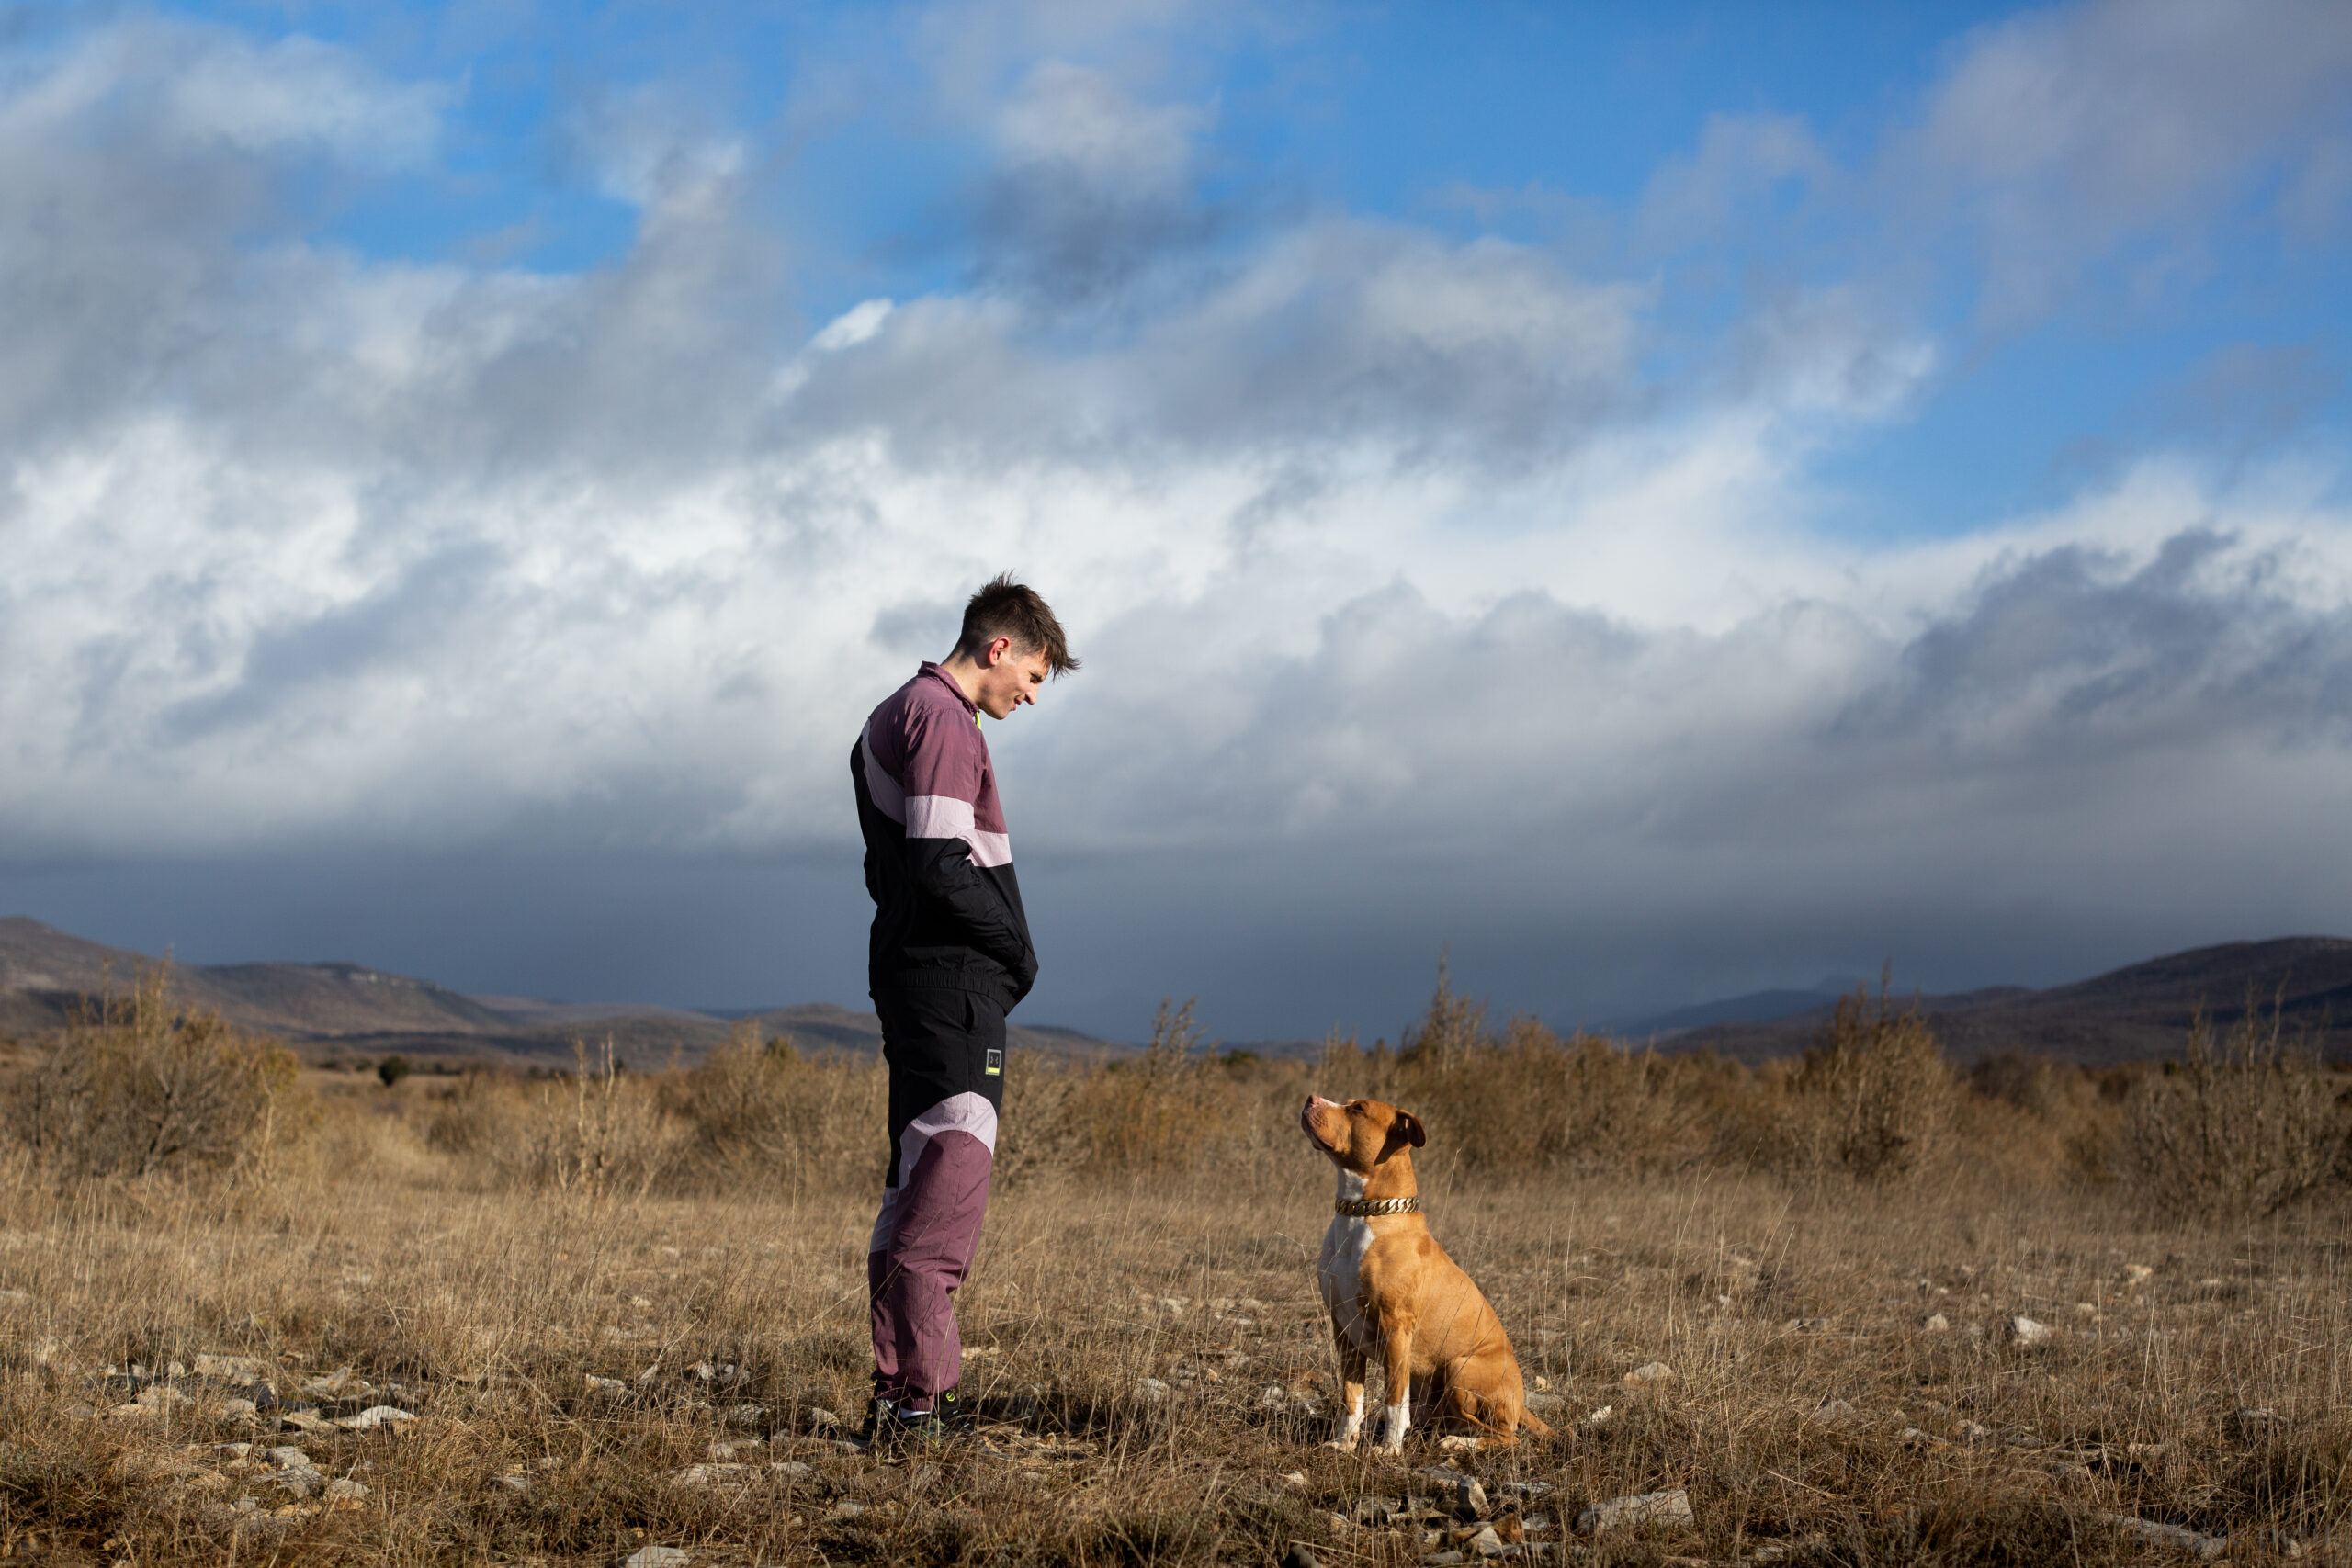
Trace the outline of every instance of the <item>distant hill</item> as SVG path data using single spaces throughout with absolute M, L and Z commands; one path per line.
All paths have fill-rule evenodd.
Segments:
M 640 1069 L 697 1060 L 735 1029 L 736 1021 L 700 1011 L 647 1004 L 557 1002 L 536 998 L 461 994 L 426 980 L 343 962 L 174 965 L 173 993 L 180 1007 L 217 1011 L 241 1028 L 280 1037 L 311 1056 L 363 1055 L 498 1060 L 548 1065 L 571 1061 L 574 1041 L 612 1039 L 617 1054 Z M 25 917 L 0 918 L 0 1036 L 34 1037 L 62 1027 L 89 998 L 123 994 L 160 959 L 80 938 Z M 787 1033 L 806 1046 L 878 1051 L 881 1027 L 876 1016 L 820 1002 L 749 1015 L 766 1037 Z M 1126 1053 L 1133 1048 L 1061 1029 L 1014 1027 L 1008 1041 L 1017 1047 L 1067 1058 Z
M 2071 984 L 2044 989 L 2001 987 L 1916 998 L 1950 1055 L 1964 1064 L 2011 1050 L 2099 1066 L 2179 1054 L 2197 1010 L 2223 1029 L 2243 1018 L 2249 993 L 2266 1016 L 2276 999 L 2287 1034 L 2306 1037 L 2333 1057 L 2352 1055 L 2352 939 L 2298 937 L 2201 948 L 2150 960 Z M 1816 1041 L 1835 1005 L 1833 999 L 1781 1019 L 1718 1022 L 1688 1028 L 1660 1043 L 1667 1049 L 1710 1049 L 1749 1062 L 1798 1054 Z
M 1825 983 L 1807 989 L 1770 989 L 1699 1003 L 1657 1014 L 1623 1021 L 1608 1028 L 1606 1032 L 1626 1038 L 1676 1033 L 1713 1024 L 1769 1022 L 1833 1006 L 1852 987 Z

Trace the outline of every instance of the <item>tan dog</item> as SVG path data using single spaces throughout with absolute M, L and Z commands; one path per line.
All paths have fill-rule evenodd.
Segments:
M 1418 1119 L 1384 1102 L 1358 1100 L 1341 1104 L 1310 1094 L 1300 1115 L 1306 1136 L 1338 1167 L 1337 1211 L 1322 1242 L 1318 1275 L 1344 1376 L 1345 1410 L 1334 1445 L 1352 1450 L 1364 1419 L 1364 1371 L 1375 1351 L 1383 1359 L 1387 1403 L 1380 1449 L 1398 1452 L 1416 1401 L 1466 1423 L 1500 1443 L 1515 1442 L 1517 1426 L 1548 1436 L 1552 1428 L 1525 1411 L 1521 1373 L 1499 1319 L 1477 1288 L 1435 1241 L 1420 1212 L 1409 1152 L 1427 1141 Z

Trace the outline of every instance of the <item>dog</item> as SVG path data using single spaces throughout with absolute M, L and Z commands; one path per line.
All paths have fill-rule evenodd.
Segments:
M 1553 1429 L 1525 1410 L 1522 1376 L 1501 1322 L 1476 1286 L 1437 1244 L 1420 1211 L 1410 1151 L 1426 1144 L 1426 1132 L 1417 1117 L 1378 1100 L 1337 1102 L 1310 1094 L 1301 1112 L 1301 1128 L 1339 1171 L 1336 1212 L 1322 1243 L 1317 1273 L 1342 1370 L 1345 1405 L 1332 1446 L 1352 1451 L 1364 1421 L 1364 1371 L 1376 1354 L 1382 1360 L 1387 1405 L 1378 1450 L 1397 1454 L 1416 1404 L 1464 1422 L 1498 1446 L 1516 1442 L 1518 1427 L 1546 1437 Z

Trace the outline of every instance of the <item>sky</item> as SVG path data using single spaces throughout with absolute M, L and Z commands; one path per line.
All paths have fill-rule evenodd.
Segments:
M 2196 944 L 2352 929 L 2352 10 L 2336 0 L 2120 0 L 2055 6 L 979 0 L 900 5 L 17 3 L 0 21 L 0 910 L 189 962 L 350 959 L 481 992 L 727 1007 L 864 999 L 865 902 L 847 753 L 866 712 L 952 642 L 963 598 L 1008 568 L 1052 601 L 1085 665 L 989 733 L 1043 969 L 1017 1020 L 1136 1039 L 1166 995 L 1227 1040 L 1397 1032 L 1424 1005 L 1443 952 L 1457 988 L 1563 1028 L 1889 966 L 1899 988 L 2051 984 Z

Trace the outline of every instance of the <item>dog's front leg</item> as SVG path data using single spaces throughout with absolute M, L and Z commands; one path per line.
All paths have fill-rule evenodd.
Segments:
M 1385 1394 L 1387 1399 L 1385 1427 L 1379 1446 L 1385 1453 L 1396 1454 L 1401 1451 L 1404 1434 L 1410 1419 L 1410 1376 L 1412 1324 L 1389 1324 L 1384 1335 L 1385 1362 Z
M 1335 1325 L 1334 1339 L 1340 1364 L 1343 1386 L 1340 1423 L 1330 1446 L 1351 1452 L 1355 1447 L 1364 1416 L 1364 1382 L 1368 1362 L 1367 1355 L 1352 1342 L 1348 1333 Z

